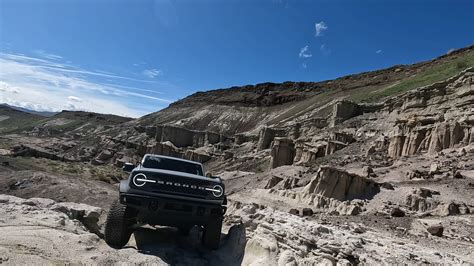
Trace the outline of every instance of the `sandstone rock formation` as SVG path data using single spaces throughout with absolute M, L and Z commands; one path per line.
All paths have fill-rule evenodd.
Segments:
M 303 192 L 305 195 L 316 194 L 329 198 L 333 198 L 342 201 L 357 199 L 369 199 L 371 198 L 380 191 L 379 184 L 364 177 L 349 173 L 333 167 L 324 166 L 319 169 L 317 174 L 304 189 Z
M 272 145 L 271 160 L 270 164 L 272 168 L 275 168 L 284 165 L 289 165 L 293 164 L 293 160 L 295 156 L 295 150 L 293 141 L 289 139 L 285 138 L 275 138 Z
M 334 127 L 335 126 L 348 119 L 356 116 L 362 114 L 362 110 L 360 106 L 357 104 L 350 101 L 345 100 L 341 100 L 334 104 L 333 111 L 330 123 L 330 126 Z
M 263 127 L 260 131 L 258 143 L 257 145 L 259 150 L 270 148 L 271 144 L 275 137 L 282 137 L 286 135 L 286 133 L 284 129 L 273 128 L 267 127 Z
M 466 261 L 466 257 L 457 254 L 451 257 L 449 251 L 438 246 L 424 247 L 420 240 L 406 239 L 402 240 L 397 237 L 386 235 L 385 230 L 377 231 L 361 224 L 335 221 L 330 221 L 332 217 L 323 224 L 300 216 L 278 211 L 271 208 L 257 208 L 237 202 L 233 202 L 230 207 L 227 222 L 239 221 L 246 225 L 249 239 L 245 248 L 245 253 L 242 263 L 244 265 L 288 265 L 298 265 L 315 264 L 346 265 L 362 263 L 372 264 L 393 262 L 394 257 L 400 262 L 422 262 L 426 263 L 455 261 L 459 262 Z M 464 248 L 471 244 L 463 243 Z M 387 247 L 397 247 L 392 249 Z
M 445 81 L 437 83 L 408 92 L 392 102 L 387 100 L 386 104 L 387 108 L 394 108 L 394 106 L 401 105 L 404 113 L 398 121 L 397 127 L 394 131 L 394 135 L 390 139 L 390 145 L 388 153 L 392 158 L 426 152 L 433 154 L 444 149 L 468 145 L 471 143 L 472 125 L 469 119 L 471 115 L 471 110 L 467 106 L 472 105 L 474 88 L 473 83 L 474 69 L 471 68 Z M 444 114 L 440 114 L 435 111 L 430 109 L 435 106 L 443 106 L 443 110 Z M 419 113 L 414 113 L 421 108 L 425 108 L 426 111 Z

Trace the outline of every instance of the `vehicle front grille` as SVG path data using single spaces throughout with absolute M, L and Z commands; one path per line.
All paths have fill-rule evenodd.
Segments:
M 179 176 L 169 175 L 158 173 L 146 173 L 147 179 L 157 181 L 154 183 L 148 183 L 143 186 L 139 187 L 139 189 L 151 192 L 160 193 L 164 193 L 176 195 L 180 195 L 193 197 L 200 198 L 208 198 L 212 193 L 203 189 L 212 185 L 206 181 L 196 180 Z

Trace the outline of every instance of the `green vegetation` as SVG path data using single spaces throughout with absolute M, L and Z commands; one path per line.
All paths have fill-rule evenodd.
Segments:
M 0 121 L 0 133 L 7 134 L 7 133 L 20 132 L 26 129 L 30 130 L 43 118 L 38 116 L 27 114 L 18 114 L 0 111 L 0 117 L 4 115 L 10 118 Z
M 95 180 L 99 180 L 110 184 L 116 183 L 123 179 L 127 178 L 127 174 L 120 169 L 112 165 L 105 165 L 97 166 L 81 162 L 69 162 L 57 161 L 44 158 L 24 157 L 4 157 L 6 161 L 8 161 L 12 169 L 17 171 L 22 170 L 32 170 L 50 173 L 57 175 L 73 176 L 74 177 Z
M 358 92 L 353 94 L 348 98 L 358 102 L 372 102 L 377 101 L 385 97 L 396 95 L 407 91 L 413 89 L 421 87 L 438 82 L 442 81 L 449 78 L 470 67 L 474 67 L 474 53 L 471 53 L 466 56 L 457 58 L 453 60 L 437 65 L 422 72 L 391 85 L 381 88 L 367 87 Z

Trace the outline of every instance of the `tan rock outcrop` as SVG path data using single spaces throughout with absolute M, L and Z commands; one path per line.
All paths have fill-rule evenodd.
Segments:
M 206 162 L 212 158 L 209 154 L 204 153 L 195 151 L 193 150 L 186 150 L 183 157 L 185 159 L 195 161 L 202 163 Z
M 302 141 L 297 141 L 296 145 L 295 146 L 295 156 L 294 160 L 295 162 L 304 163 L 308 163 L 316 160 L 317 158 L 324 157 L 326 153 L 327 146 L 327 142 L 319 142 L 314 144 L 312 143 L 306 143 Z
M 358 115 L 362 114 L 362 110 L 360 106 L 357 104 L 353 102 L 346 100 L 342 100 L 337 102 L 333 105 L 333 110 L 330 121 L 330 126 L 334 127 L 335 126 L 350 118 L 354 117 Z
M 364 177 L 346 172 L 346 171 L 331 167 L 325 166 L 321 166 L 316 175 L 304 189 L 302 194 L 306 195 L 315 194 L 330 198 L 336 199 L 342 201 L 357 199 L 367 199 L 371 198 L 380 191 L 379 184 L 371 180 Z
M 314 161 L 318 158 L 326 156 L 335 153 L 335 152 L 344 148 L 349 144 L 355 141 L 353 135 L 347 133 L 339 132 L 332 132 L 329 136 L 324 138 L 324 140 L 320 140 L 314 143 L 308 142 L 303 141 L 305 140 L 297 140 L 295 147 L 296 151 L 294 161 L 303 164 L 308 163 Z
M 148 146 L 145 153 L 149 153 L 163 155 L 168 156 L 181 158 L 183 155 L 183 153 L 179 151 L 177 147 L 172 142 L 169 141 L 161 143 L 156 143 L 156 144 L 152 146 Z
M 466 106 L 473 106 L 474 104 L 472 75 L 474 77 L 474 69 L 471 68 L 450 79 L 413 90 L 407 92 L 397 97 L 391 98 L 384 103 L 385 109 L 389 111 L 400 108 L 402 112 L 397 119 L 396 126 L 391 134 L 388 155 L 394 159 L 404 156 L 412 155 L 420 153 L 429 153 L 433 154 L 447 148 L 455 148 L 468 145 L 474 140 L 471 119 L 471 114 Z M 442 113 L 438 113 L 440 109 Z
M 240 133 L 242 134 L 237 134 L 234 136 L 235 140 L 235 144 L 239 145 L 250 141 L 257 141 L 259 140 L 259 136 L 258 135 L 254 135 L 246 134 Z
M 458 122 L 452 123 L 440 123 L 433 129 L 430 143 L 428 151 L 430 153 L 434 153 L 442 150 L 448 148 L 453 148 L 457 144 L 458 144 L 463 140 L 464 136 L 464 130 Z
M 191 130 L 184 128 L 176 126 L 168 125 L 159 125 L 157 126 L 146 126 L 148 127 L 138 126 L 134 128 L 139 132 L 143 132 L 149 137 L 154 139 L 159 142 L 164 142 L 168 141 L 172 142 L 175 146 L 180 147 L 201 147 L 210 144 L 216 144 L 223 141 L 230 139 L 223 135 L 213 132 L 207 131 L 203 131 Z
M 282 138 L 279 137 L 275 138 L 272 145 L 271 160 L 270 164 L 271 168 L 275 168 L 284 165 L 289 165 L 293 164 L 293 162 L 295 155 L 295 146 L 292 140 L 286 138 Z
M 438 195 L 441 194 L 437 191 L 432 190 L 424 188 L 420 188 L 415 190 L 410 194 L 406 197 L 406 202 L 405 202 L 409 209 L 415 211 L 419 212 L 423 212 L 430 211 L 436 208 L 439 204 L 437 200 L 433 198 L 434 195 Z
M 283 180 L 283 178 L 276 176 L 272 176 L 268 181 L 266 185 L 265 186 L 266 189 L 269 189 L 274 187 Z
M 284 129 L 265 127 L 264 127 L 260 130 L 258 144 L 257 146 L 259 151 L 260 150 L 266 149 L 270 148 L 271 144 L 275 137 L 282 137 L 286 135 L 286 131 Z

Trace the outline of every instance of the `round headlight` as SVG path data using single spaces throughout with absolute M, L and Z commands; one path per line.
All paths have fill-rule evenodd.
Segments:
M 134 176 L 132 180 L 134 185 L 138 187 L 140 187 L 144 186 L 147 182 L 147 178 L 145 174 L 141 173 L 139 173 Z
M 223 195 L 224 191 L 223 187 L 219 185 L 215 185 L 213 188 L 212 194 L 216 197 L 221 197 Z

